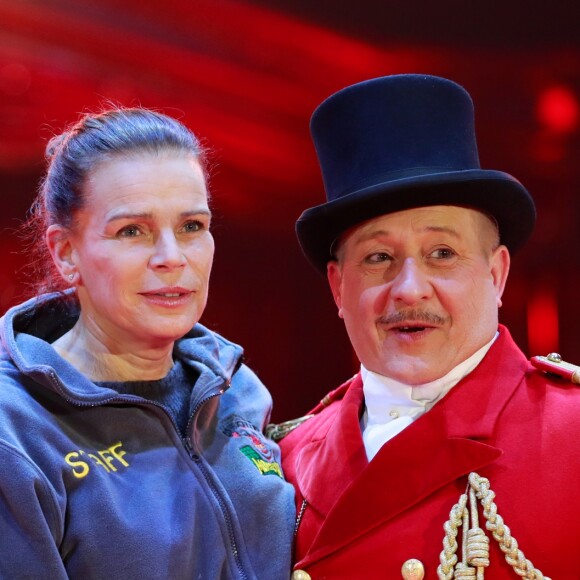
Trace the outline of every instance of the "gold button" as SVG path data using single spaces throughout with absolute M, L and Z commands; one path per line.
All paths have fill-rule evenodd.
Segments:
M 292 580 L 311 580 L 311 577 L 306 571 L 302 570 L 295 570 L 292 575 Z
M 424 566 L 419 560 L 415 559 L 410 559 L 403 563 L 401 570 L 401 574 L 404 580 L 422 580 L 424 577 Z

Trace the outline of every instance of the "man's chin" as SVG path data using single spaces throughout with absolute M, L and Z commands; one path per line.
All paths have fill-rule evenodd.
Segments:
M 428 359 L 424 359 L 417 357 L 406 356 L 398 358 L 396 361 L 382 366 L 382 370 L 378 373 L 404 384 L 412 386 L 423 385 L 434 381 L 446 375 L 452 369 L 444 368 L 435 362 Z

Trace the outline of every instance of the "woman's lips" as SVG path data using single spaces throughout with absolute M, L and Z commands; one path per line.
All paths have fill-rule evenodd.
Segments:
M 193 294 L 193 291 L 182 288 L 163 288 L 141 293 L 139 294 L 147 300 L 148 303 L 165 307 L 179 307 L 189 303 Z

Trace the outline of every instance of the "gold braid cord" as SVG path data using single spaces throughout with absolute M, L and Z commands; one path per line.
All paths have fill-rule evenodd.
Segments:
M 478 507 L 477 500 L 480 500 L 486 522 L 486 527 L 498 543 L 507 561 L 511 565 L 518 576 L 530 580 L 551 580 L 538 571 L 518 547 L 516 539 L 512 536 L 509 528 L 497 512 L 497 507 L 494 502 L 495 494 L 490 488 L 489 480 L 473 472 L 469 474 L 466 493 L 462 494 L 457 504 L 452 508 L 449 519 L 444 525 L 445 535 L 437 573 L 440 580 L 471 578 L 484 580 L 484 569 L 490 565 L 489 556 L 489 539 L 479 525 Z M 460 527 L 463 527 L 461 542 L 461 562 L 458 562 L 458 546 L 457 537 Z

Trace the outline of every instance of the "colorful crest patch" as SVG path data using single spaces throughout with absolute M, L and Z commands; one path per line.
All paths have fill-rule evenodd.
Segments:
M 231 415 L 222 422 L 221 428 L 225 436 L 247 440 L 247 444 L 241 446 L 240 450 L 255 466 L 263 475 L 276 475 L 283 478 L 280 464 L 275 460 L 272 449 L 268 447 L 261 432 L 252 424 L 246 420 L 236 415 Z

